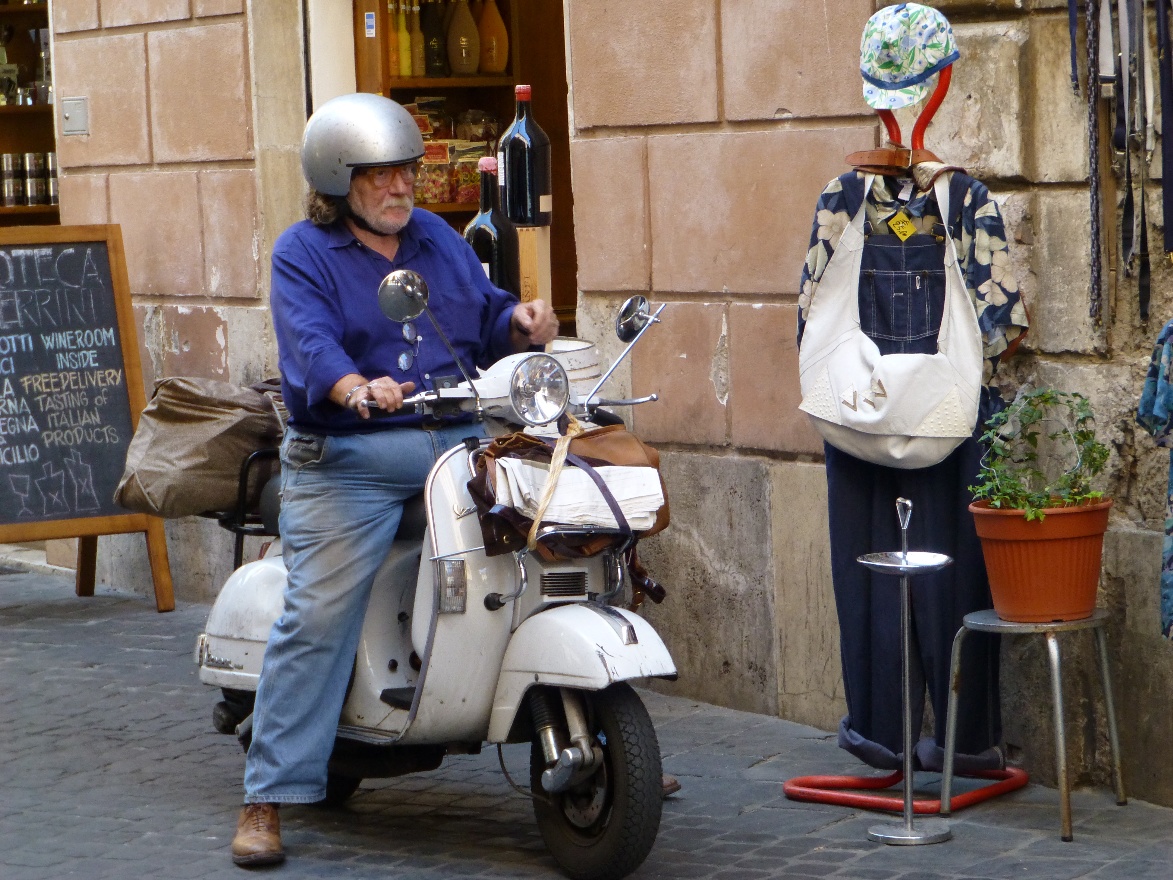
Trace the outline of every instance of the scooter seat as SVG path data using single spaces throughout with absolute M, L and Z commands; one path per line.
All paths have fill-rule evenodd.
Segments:
M 422 541 L 424 536 L 427 523 L 423 492 L 408 499 L 404 504 L 401 520 L 394 540 L 415 541 Z M 279 534 L 278 524 L 281 500 L 279 490 L 280 476 L 270 479 L 262 490 L 259 507 L 264 526 L 269 534 Z

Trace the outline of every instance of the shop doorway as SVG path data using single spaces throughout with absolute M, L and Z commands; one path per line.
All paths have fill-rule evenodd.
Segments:
M 503 73 L 460 76 L 401 76 L 399 70 L 391 70 L 390 38 L 395 35 L 400 4 L 393 0 L 307 0 L 311 100 L 316 106 L 334 95 L 353 90 L 380 93 L 406 104 L 426 97 L 440 124 L 436 133 L 455 140 L 470 129 L 460 124 L 470 110 L 488 114 L 501 132 L 514 116 L 514 85 L 531 84 L 533 116 L 552 141 L 554 219 L 550 230 L 552 302 L 565 334 L 574 334 L 577 297 L 577 269 L 570 167 L 569 106 L 563 3 L 546 0 L 494 0 L 509 35 L 508 63 Z M 421 205 L 443 216 L 454 228 L 461 229 L 476 212 L 476 204 L 451 199 Z M 447 13 L 452 2 L 438 3 Z

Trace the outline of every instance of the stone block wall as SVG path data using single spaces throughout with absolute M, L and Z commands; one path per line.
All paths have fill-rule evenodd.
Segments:
M 299 216 L 303 188 L 296 154 L 305 117 L 299 4 L 270 0 L 57 0 L 51 5 L 55 95 L 89 99 L 89 134 L 58 137 L 61 215 L 63 224 L 112 223 L 121 227 L 138 327 L 144 384 L 148 399 L 157 377 L 202 376 L 245 385 L 277 374 L 276 353 L 267 309 L 268 251 L 278 232 Z M 177 595 L 210 598 L 231 568 L 231 536 L 210 523 L 187 519 L 166 524 Z M 120 583 L 150 583 L 142 537 L 136 535 L 101 538 L 99 552 L 99 578 Z M 68 561 L 69 548 L 49 548 L 58 561 Z
M 54 77 L 57 96 L 89 98 L 89 135 L 58 137 L 63 224 L 114 223 L 121 226 L 132 292 L 142 319 L 147 393 L 156 377 L 184 373 L 229 379 L 228 322 L 223 309 L 262 306 L 251 79 L 244 2 L 193 5 L 187 0 L 148 3 L 104 2 L 67 2 L 54 3 Z M 264 373 L 264 363 L 235 363 L 239 376 Z
M 644 606 L 669 643 L 682 674 L 672 691 L 832 729 L 844 710 L 829 567 L 821 442 L 796 407 L 799 398 L 794 330 L 798 283 L 815 200 L 825 182 L 846 169 L 845 154 L 878 144 L 884 133 L 859 93 L 858 46 L 863 23 L 884 2 L 801 0 L 628 0 L 621 13 L 609 0 L 568 0 L 573 172 L 578 243 L 581 334 L 600 339 L 610 334 L 610 311 L 636 291 L 669 307 L 616 381 L 637 396 L 657 390 L 662 400 L 633 411 L 634 428 L 662 450 L 673 507 L 673 527 L 647 542 L 646 561 L 670 592 L 663 606 Z M 1102 603 L 1113 612 L 1110 641 L 1129 792 L 1146 799 L 1173 804 L 1173 771 L 1167 769 L 1173 702 L 1166 687 L 1173 648 L 1159 636 L 1157 586 L 1168 461 L 1133 421 L 1153 337 L 1173 311 L 1170 266 L 1155 254 L 1151 321 L 1138 321 L 1135 285 L 1107 248 L 1104 321 L 1089 319 L 1088 147 L 1085 98 L 1069 85 L 1066 3 L 1061 0 L 936 0 L 953 24 L 961 53 L 948 95 L 925 140 L 945 162 L 965 167 L 994 191 L 1007 224 L 1014 270 L 1033 320 L 1022 354 L 999 372 L 1008 392 L 1025 381 L 1080 390 L 1090 395 L 1112 456 L 1104 488 L 1117 500 L 1105 551 Z M 1005 640 L 1003 691 L 1007 741 L 1037 779 L 1053 782 L 1053 747 L 1045 657 L 1034 642 Z M 1072 635 L 1066 674 L 1070 763 L 1080 781 L 1108 781 L 1107 737 L 1093 651 Z M 1149 191 L 1149 217 L 1160 222 L 1159 195 Z M 900 112 L 902 130 L 910 135 L 916 114 Z M 1110 214 L 1104 233 L 1110 242 L 1117 231 Z M 1149 238 L 1159 252 L 1159 228 Z
M 682 674 L 675 692 L 831 728 L 843 712 L 837 633 L 827 559 L 826 506 L 820 439 L 797 408 L 796 300 L 815 201 L 824 184 L 843 170 L 844 155 L 877 145 L 876 121 L 862 101 L 857 76 L 859 33 L 875 7 L 870 0 L 829 4 L 790 0 L 686 0 L 671 4 L 639 0 L 623 4 L 622 39 L 611 40 L 613 5 L 603 0 L 570 0 L 567 19 L 571 80 L 572 166 L 579 265 L 580 335 L 608 337 L 611 310 L 631 292 L 667 303 L 662 326 L 647 334 L 618 382 L 637 396 L 656 391 L 662 400 L 637 408 L 632 417 L 639 435 L 662 448 L 673 513 L 672 528 L 646 543 L 647 563 L 669 589 L 669 600 L 645 611 L 665 635 Z M 626 45 L 661 48 L 628 52 Z

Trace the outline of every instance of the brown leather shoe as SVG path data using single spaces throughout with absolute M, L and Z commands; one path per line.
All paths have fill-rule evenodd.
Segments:
M 681 784 L 676 777 L 668 774 L 662 774 L 662 799 L 665 799 L 681 790 Z
M 245 804 L 239 816 L 236 834 L 232 843 L 232 854 L 234 863 L 241 866 L 252 867 L 278 864 L 284 861 L 285 856 L 280 837 L 280 826 L 277 805 L 268 803 Z

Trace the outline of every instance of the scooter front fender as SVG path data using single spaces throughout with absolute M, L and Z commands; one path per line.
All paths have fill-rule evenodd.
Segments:
M 630 611 L 585 603 L 554 607 L 528 618 L 513 633 L 504 657 L 494 698 L 487 740 L 502 743 L 507 737 L 527 690 L 536 684 L 596 691 L 618 682 L 646 678 L 675 678 L 677 671 L 664 642 L 648 622 Z

